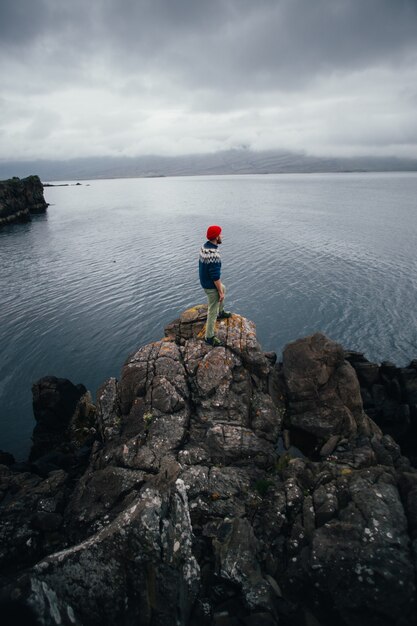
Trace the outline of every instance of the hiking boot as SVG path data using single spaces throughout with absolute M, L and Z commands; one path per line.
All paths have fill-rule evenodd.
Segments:
M 215 336 L 209 338 L 205 338 L 205 343 L 214 347 L 222 346 L 223 345 L 221 341 Z
M 232 313 L 224 310 L 222 311 L 221 311 L 217 317 L 217 319 L 227 319 L 231 317 L 232 315 Z

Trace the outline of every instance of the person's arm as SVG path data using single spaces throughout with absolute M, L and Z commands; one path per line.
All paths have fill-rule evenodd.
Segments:
M 224 294 L 221 281 L 220 279 L 216 280 L 215 279 L 214 283 L 218 291 L 219 295 L 219 302 L 222 302 L 224 298 Z

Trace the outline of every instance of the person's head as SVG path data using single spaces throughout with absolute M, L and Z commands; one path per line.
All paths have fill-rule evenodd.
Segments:
M 212 225 L 208 227 L 207 232 L 207 240 L 217 245 L 221 244 L 222 242 L 222 234 L 221 236 L 222 231 L 221 227 L 217 225 Z

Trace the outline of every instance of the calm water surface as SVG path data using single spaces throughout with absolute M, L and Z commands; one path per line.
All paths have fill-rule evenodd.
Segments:
M 126 356 L 138 346 L 163 337 L 163 327 L 185 308 L 205 300 L 198 281 L 197 256 L 207 225 L 217 222 L 223 226 L 223 280 L 228 289 L 227 307 L 254 320 L 264 349 L 280 353 L 287 342 L 320 329 L 347 348 L 363 351 L 373 361 L 388 359 L 402 365 L 417 357 L 416 294 L 417 174 L 387 173 L 193 177 L 91 181 L 80 186 L 45 188 L 45 199 L 51 203 L 46 216 L 36 216 L 30 224 L 9 226 L 0 230 L 0 446 L 22 459 L 27 454 L 34 422 L 31 405 L 31 384 L 44 375 L 55 375 L 84 383 L 93 393 L 108 376 L 118 376 Z

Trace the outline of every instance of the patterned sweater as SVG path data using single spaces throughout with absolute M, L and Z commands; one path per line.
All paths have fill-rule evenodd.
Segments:
M 217 289 L 213 281 L 220 279 L 221 273 L 221 263 L 220 254 L 218 250 L 218 246 L 208 241 L 200 248 L 199 263 L 199 274 L 201 286 L 205 289 Z

